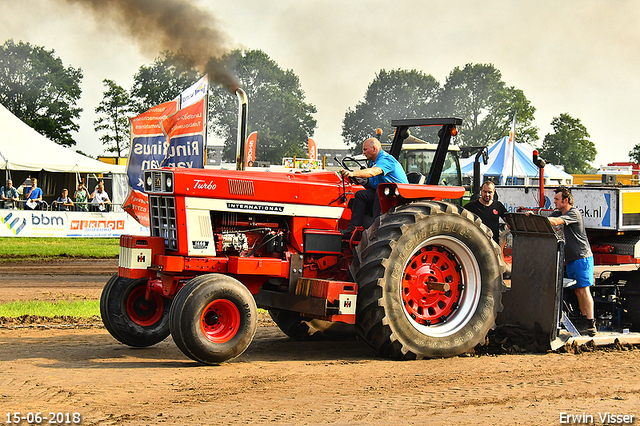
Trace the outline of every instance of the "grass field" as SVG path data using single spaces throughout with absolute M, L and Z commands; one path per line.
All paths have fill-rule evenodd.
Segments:
M 46 317 L 66 316 L 73 317 L 88 317 L 100 315 L 99 300 L 91 301 L 82 300 L 84 301 L 62 301 L 56 302 L 34 301 L 19 301 L 0 304 L 0 317 L 13 318 L 19 317 L 25 315 L 30 315 Z
M 25 238 L 5 237 L 0 239 L 0 261 L 12 261 L 17 259 L 24 260 L 49 260 L 57 258 L 116 258 L 119 252 L 119 239 L 115 238 Z
M 7 237 L 0 239 L 0 262 L 9 262 L 19 260 L 45 261 L 61 258 L 116 258 L 119 252 L 119 238 L 23 238 Z M 15 302 L 0 304 L 0 317 L 15 318 L 24 315 L 33 315 L 47 317 L 63 316 L 78 317 L 90 317 L 99 314 L 99 301 L 69 301 L 51 302 L 37 301 Z

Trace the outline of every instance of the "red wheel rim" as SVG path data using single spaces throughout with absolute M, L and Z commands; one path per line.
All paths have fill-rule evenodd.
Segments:
M 502 253 L 503 259 L 506 264 L 510 266 L 512 265 L 512 248 L 506 246 L 507 242 L 505 241 L 502 246 Z
M 427 326 L 443 323 L 458 309 L 463 286 L 461 275 L 461 267 L 453 253 L 441 246 L 425 246 L 416 252 L 406 265 L 402 282 L 402 297 L 405 310 L 416 323 Z M 429 288 L 428 282 L 448 284 L 450 290 L 444 291 Z
M 161 296 L 155 293 L 151 292 L 151 300 L 147 301 L 145 298 L 146 290 L 146 286 L 143 285 L 136 288 L 129 294 L 126 303 L 127 314 L 134 323 L 143 326 L 153 326 L 161 317 L 164 310 L 164 304 Z
M 201 314 L 200 323 L 201 329 L 205 337 L 210 341 L 214 343 L 224 343 L 232 339 L 236 334 L 240 326 L 241 319 L 239 310 L 235 304 L 226 299 L 217 299 L 208 304 Z

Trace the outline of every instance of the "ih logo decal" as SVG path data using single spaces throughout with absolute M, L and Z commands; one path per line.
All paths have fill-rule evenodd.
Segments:
M 146 257 L 145 257 L 144 253 L 140 253 L 137 258 L 137 261 L 140 263 L 144 263 L 146 261 Z
M 351 294 L 340 294 L 339 297 L 340 315 L 355 315 L 356 311 L 357 295 Z

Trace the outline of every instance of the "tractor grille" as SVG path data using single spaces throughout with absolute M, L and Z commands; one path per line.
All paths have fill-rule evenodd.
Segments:
M 230 195 L 247 195 L 254 196 L 254 190 L 253 181 L 240 180 L 236 179 L 228 179 L 229 191 Z
M 171 197 L 149 195 L 150 221 L 151 235 L 155 237 L 163 237 L 166 250 L 177 250 L 178 246 L 176 218 L 175 198 Z

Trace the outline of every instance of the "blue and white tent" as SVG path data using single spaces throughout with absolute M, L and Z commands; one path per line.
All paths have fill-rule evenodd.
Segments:
M 512 167 L 510 159 L 505 162 L 505 157 L 508 157 L 507 148 L 508 136 L 506 136 L 487 148 L 489 155 L 487 166 L 481 160 L 480 164 L 481 182 L 490 177 L 495 182 L 500 185 L 511 184 L 538 185 L 539 169 L 533 162 L 533 147 L 524 143 L 515 143 L 515 153 Z M 544 169 L 545 184 L 556 185 L 568 185 L 573 183 L 573 176 L 548 163 Z M 461 160 L 462 176 L 473 176 L 473 168 L 475 156 Z

